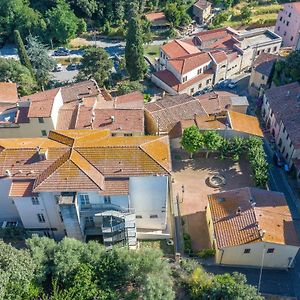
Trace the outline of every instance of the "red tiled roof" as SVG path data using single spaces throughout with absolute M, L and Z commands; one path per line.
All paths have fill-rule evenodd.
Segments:
M 190 44 L 180 40 L 172 40 L 174 41 L 164 44 L 166 45 L 161 46 L 161 50 L 170 58 L 174 58 L 186 55 L 200 52 L 198 48 L 193 45 Z
M 220 63 L 227 60 L 227 56 L 225 52 L 223 51 L 212 51 L 208 53 L 210 53 L 210 54 L 216 62 L 217 63 L 219 64 Z
M 4 82 L 0 82 L 0 103 L 16 103 L 18 100 L 17 86 L 16 83 Z
M 284 195 L 281 193 L 253 188 L 241 188 L 239 189 L 218 193 L 208 196 L 208 200 L 213 223 L 214 233 L 218 249 L 223 248 L 263 241 L 273 243 L 299 246 L 299 242 L 290 211 L 287 205 Z M 239 207 L 241 213 L 236 213 Z
M 194 69 L 210 62 L 211 58 L 208 53 L 202 52 L 200 53 L 196 53 L 176 58 L 170 59 L 168 60 L 168 64 L 169 64 L 176 70 L 181 74 L 185 74 Z
M 6 170 L 10 170 L 13 181 L 23 180 L 27 182 L 34 180 L 33 190 L 37 192 L 44 191 L 77 191 L 92 190 L 108 193 L 113 192 L 113 181 L 119 179 L 115 194 L 119 191 L 123 194 L 127 184 L 122 181 L 131 176 L 168 175 L 171 170 L 171 160 L 168 137 L 145 136 L 137 137 L 112 137 L 108 135 L 110 131 L 92 130 L 68 130 L 64 131 L 51 131 L 48 138 L 6 139 L 0 139 L 0 177 L 6 177 Z M 40 159 L 36 149 L 37 146 L 47 151 L 47 158 L 43 160 Z M 15 186 L 15 190 L 21 190 L 20 186 Z M 22 190 L 27 191 L 24 183 Z
M 196 34 L 196 36 L 200 38 L 202 42 L 203 41 L 209 41 L 223 38 L 227 36 L 228 34 L 228 32 L 226 28 L 218 28 L 220 29 L 215 29 L 206 31 L 202 31 L 202 32 Z
M 144 97 L 142 93 L 138 91 L 136 91 L 128 94 L 122 95 L 115 98 L 115 108 L 120 109 L 142 109 L 144 106 Z
M 172 88 L 176 91 L 179 92 L 200 81 L 207 77 L 209 77 L 213 74 L 213 70 L 207 70 L 203 73 L 197 76 L 192 79 L 187 81 L 184 83 L 180 83 L 180 82 L 170 71 L 166 70 L 161 70 L 163 71 L 158 71 L 152 74 L 155 76 Z
M 51 115 L 53 105 L 55 97 L 56 97 L 60 90 L 61 89 L 57 88 L 55 89 L 47 90 L 42 92 L 38 92 L 34 94 L 25 96 L 22 97 L 21 100 L 26 101 L 31 101 L 30 106 L 28 113 L 28 117 L 30 118 L 41 117 L 50 117 Z
M 35 195 L 32 190 L 33 190 L 34 180 L 12 180 L 12 182 L 9 194 L 10 197 L 31 197 Z
M 166 20 L 166 16 L 165 16 L 164 12 L 158 12 L 156 13 L 150 13 L 145 15 L 146 19 L 150 22 L 160 21 L 164 21 Z

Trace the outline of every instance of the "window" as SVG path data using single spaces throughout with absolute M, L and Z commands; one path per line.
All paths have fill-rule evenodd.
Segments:
M 280 137 L 278 145 L 280 148 L 282 144 L 282 139 Z
M 268 48 L 267 51 L 269 54 L 271 52 L 271 48 Z
M 293 37 L 292 35 L 290 40 L 293 41 Z
M 45 219 L 43 214 L 41 213 L 39 214 L 37 214 L 38 220 L 40 223 L 45 223 Z
M 288 17 L 291 17 L 291 13 L 289 13 Z
M 116 136 L 116 133 L 112 133 L 112 136 Z
M 111 204 L 111 197 L 109 196 L 104 196 L 104 203 L 107 204 Z
M 260 54 L 260 50 L 258 50 L 257 53 L 258 56 Z
M 132 136 L 132 133 L 125 133 L 124 136 Z
M 289 134 L 287 134 L 286 138 L 288 141 L 289 137 Z
M 282 150 L 282 153 L 286 152 L 285 151 L 285 145 Z
M 287 32 L 286 34 L 286 30 L 284 33 L 284 36 L 286 36 Z
M 201 68 L 197 70 L 197 75 L 201 74 L 202 73 L 202 69 Z
M 209 84 L 210 83 L 210 79 L 209 78 L 206 82 L 206 84 Z
M 262 78 L 263 81 L 265 78 L 265 76 L 263 74 L 261 78 Z
M 48 231 L 44 231 L 44 236 L 48 237 L 49 239 L 51 237 L 50 233 Z
M 282 17 L 280 17 L 280 21 L 282 21 Z
M 41 132 L 42 136 L 47 136 L 47 134 L 46 130 L 42 130 Z
M 44 118 L 43 117 L 39 117 L 38 120 L 39 123 L 44 123 Z
M 246 248 L 245 250 L 244 248 L 244 254 L 249 254 L 251 250 L 250 248 Z
M 280 30 L 280 26 L 279 25 L 277 29 L 278 29 L 279 32 Z
M 150 215 L 150 217 L 151 219 L 156 218 L 158 218 L 158 215 Z
M 79 197 L 81 205 L 88 205 L 90 204 L 89 200 L 89 196 L 86 194 L 82 194 L 80 195 L 79 196 Z
M 290 147 L 292 147 L 292 140 L 290 143 Z
M 199 83 L 198 88 L 199 89 L 203 88 L 202 87 L 202 83 Z
M 94 226 L 94 220 L 92 216 L 88 216 L 90 217 L 85 217 L 85 225 L 88 226 Z
M 283 131 L 284 134 L 286 130 L 286 129 L 284 126 Z
M 187 76 L 183 77 L 183 82 L 186 82 L 187 80 Z
M 35 205 L 39 205 L 39 201 L 38 197 L 32 197 L 31 200 L 32 200 L 32 204 Z
M 64 231 L 65 236 L 67 236 L 67 232 L 65 228 Z
M 193 94 L 194 92 L 194 88 L 191 88 L 190 93 Z
M 54 196 L 56 204 L 59 204 L 60 199 L 60 195 L 56 195 Z
M 136 219 L 142 219 L 142 215 L 136 215 Z
M 268 248 L 267 251 L 267 253 L 274 253 L 274 250 L 276 249 L 272 248 Z
M 287 21 L 286 23 L 287 27 L 289 25 L 289 21 Z
M 274 47 L 273 50 L 275 53 L 277 51 L 277 47 Z
M 288 160 L 289 154 L 288 156 L 288 152 L 285 157 L 286 160 Z
M 226 65 L 222 65 L 221 68 L 226 68 Z

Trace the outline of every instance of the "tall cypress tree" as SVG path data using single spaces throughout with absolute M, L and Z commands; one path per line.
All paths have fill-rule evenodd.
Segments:
M 130 17 L 128 23 L 128 27 L 126 39 L 125 55 L 126 65 L 127 72 L 129 73 L 131 81 L 142 80 L 146 70 L 146 66 L 144 58 L 143 39 L 142 35 L 142 31 L 136 5 L 132 5 L 130 12 Z
M 28 68 L 32 75 L 33 73 L 34 75 L 31 63 L 26 51 L 23 41 L 19 32 L 19 30 L 14 30 L 14 35 L 16 46 L 17 44 L 18 53 L 21 64 Z

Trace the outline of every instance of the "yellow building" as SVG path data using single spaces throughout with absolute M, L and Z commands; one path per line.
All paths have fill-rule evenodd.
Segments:
M 206 215 L 210 238 L 211 243 L 216 251 L 215 259 L 217 264 L 259 267 L 276 268 L 283 269 L 293 267 L 293 263 L 299 249 L 299 242 L 290 212 L 283 194 L 281 193 L 254 188 L 246 188 L 248 187 L 214 194 L 208 196 L 208 205 Z

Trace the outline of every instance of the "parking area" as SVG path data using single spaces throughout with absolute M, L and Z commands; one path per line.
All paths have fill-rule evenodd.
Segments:
M 242 187 L 253 186 L 249 166 L 246 160 L 242 158 L 239 162 L 235 162 L 228 160 L 221 160 L 211 154 L 209 158 L 205 158 L 204 154 L 196 155 L 194 159 L 189 159 L 188 154 L 181 150 L 173 151 L 173 176 L 174 180 L 173 187 L 173 195 L 178 197 L 180 213 L 184 226 L 184 231 L 191 236 L 193 249 L 195 251 L 210 247 L 208 232 L 206 221 L 205 208 L 207 205 L 207 195 L 221 191 L 229 190 Z M 206 184 L 208 177 L 216 174 L 221 174 L 226 179 L 226 184 L 219 188 L 214 188 L 210 187 Z

